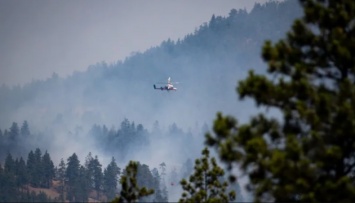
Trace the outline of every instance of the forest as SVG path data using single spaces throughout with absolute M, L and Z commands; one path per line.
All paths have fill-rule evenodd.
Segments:
M 236 81 L 244 77 L 249 69 L 262 71 L 265 66 L 260 58 L 260 47 L 266 39 L 276 40 L 282 37 L 290 26 L 293 20 L 302 13 L 297 1 L 286 1 L 280 2 L 272 1 L 264 4 L 256 4 L 251 11 L 231 9 L 228 16 L 212 16 L 210 20 L 196 28 L 195 31 L 176 41 L 168 39 L 164 41 L 158 46 L 149 48 L 142 53 L 136 52 L 122 61 L 110 64 L 103 61 L 89 65 L 87 70 L 82 72 L 76 72 L 66 77 L 60 77 L 55 73 L 47 79 L 39 79 L 21 86 L 9 86 L 1 83 L 0 90 L 0 127 L 5 128 L 15 121 L 26 120 L 36 127 L 36 131 L 44 131 L 48 129 L 53 129 L 54 133 L 72 131 L 77 127 L 87 128 L 95 124 L 104 124 L 110 127 L 127 118 L 151 127 L 157 119 L 163 128 L 175 123 L 186 131 L 194 126 L 197 121 L 201 126 L 205 123 L 210 124 L 216 112 L 223 110 L 246 117 L 253 105 L 249 103 L 240 103 L 241 107 L 238 111 L 234 108 L 235 100 L 234 90 Z M 153 84 L 157 82 L 166 82 L 168 77 L 181 82 L 177 94 L 165 94 L 161 92 L 153 91 Z M 248 112 L 241 110 L 248 108 Z
M 16 122 L 13 123 L 9 130 L 0 131 L 0 138 L 1 154 L 6 154 L 4 165 L 0 165 L 0 202 L 35 202 L 78 201 L 82 202 L 95 200 L 102 201 L 109 201 L 114 199 L 118 194 L 120 188 L 119 181 L 120 175 L 126 173 L 116 164 L 116 160 L 113 156 L 108 165 L 104 168 L 97 155 L 93 156 L 91 152 L 88 153 L 82 165 L 76 153 L 65 159 L 61 158 L 59 165 L 55 166 L 48 151 L 43 154 L 39 148 L 30 151 L 27 156 L 27 159 L 22 157 L 14 157 L 9 151 L 22 151 L 25 150 L 14 143 L 21 143 L 23 140 L 35 138 L 31 135 L 27 121 L 25 121 L 19 130 Z M 157 167 L 150 169 L 148 165 L 138 162 L 138 171 L 136 179 L 139 186 L 154 189 L 155 193 L 147 197 L 142 197 L 140 201 L 159 202 L 164 202 L 168 201 L 168 187 L 179 187 L 179 180 L 186 178 L 193 172 L 193 162 L 189 157 L 181 166 L 180 171 L 174 170 L 168 171 L 165 163 L 161 162 Z M 130 123 L 127 119 L 122 122 L 121 127 L 118 131 L 109 133 L 105 126 L 94 126 L 90 134 L 100 139 L 105 143 L 111 141 L 114 147 L 117 143 L 124 142 L 127 146 L 138 145 L 143 142 L 147 142 L 147 131 L 143 134 L 144 130 L 141 124 L 135 128 L 134 123 Z M 126 148 L 120 146 L 115 149 L 108 148 L 107 150 L 111 152 L 118 150 L 119 154 L 123 154 L 128 153 Z M 235 188 L 240 192 L 240 186 L 236 183 Z M 242 200 L 241 194 L 237 199 Z M 103 146 L 111 146 L 106 144 Z
M 210 20 L 197 28 L 194 32 L 176 41 L 168 39 L 158 46 L 149 48 L 142 53 L 136 52 L 124 60 L 109 64 L 103 61 L 89 66 L 85 72 L 76 72 L 66 77 L 59 77 L 56 73 L 44 80 L 36 80 L 22 86 L 0 86 L 0 184 L 0 201 L 6 202 L 11 201 L 21 202 L 36 201 L 110 201 L 121 194 L 120 179 L 126 175 L 124 168 L 131 159 L 138 162 L 137 182 L 139 186 L 155 190 L 153 194 L 141 197 L 140 201 L 178 201 L 189 184 L 183 189 L 181 179 L 188 179 L 198 164 L 195 160 L 200 157 L 201 152 L 206 144 L 205 135 L 209 132 L 219 130 L 213 121 L 217 112 L 223 111 L 238 117 L 240 123 L 246 123 L 254 113 L 260 112 L 251 101 L 238 101 L 234 93 L 237 82 L 247 76 L 250 69 L 258 73 L 266 73 L 266 64 L 262 62 L 260 50 L 265 41 L 275 42 L 285 36 L 295 18 L 300 17 L 302 13 L 299 1 L 287 0 L 282 2 L 272 1 L 262 4 L 255 4 L 251 11 L 232 9 L 226 17 L 212 15 Z M 154 91 L 151 85 L 158 80 L 165 80 L 170 76 L 175 80 L 183 82 L 175 94 Z M 230 184 L 227 189 L 236 191 L 236 201 L 252 201 L 250 192 L 245 189 L 246 179 L 238 179 L 234 184 Z M 226 180 L 228 167 L 223 165 L 223 169 L 216 169 Z M 227 155 L 214 161 L 215 165 L 231 158 Z M 272 110 L 267 115 L 281 118 L 280 113 Z M 217 140 L 209 139 L 207 143 L 217 143 Z M 215 156 L 219 153 L 213 151 L 210 156 Z
M 94 201 L 127 202 L 250 202 L 352 202 L 355 198 L 355 57 L 355 2 L 351 0 L 287 0 L 282 2 L 274 1 L 255 5 L 251 11 L 232 9 L 227 17 L 212 15 L 210 20 L 182 39 L 175 41 L 169 39 L 141 53 L 133 53 L 123 61 L 111 64 L 103 62 L 88 67 L 87 71 L 76 72 L 67 77 L 60 77 L 56 74 L 45 80 L 36 80 L 22 86 L 9 87 L 3 84 L 0 89 L 0 202 Z M 174 94 L 154 91 L 151 84 L 168 77 L 184 82 Z
M 78 156 L 74 153 L 69 157 L 60 159 L 59 165 L 55 166 L 47 149 L 43 155 L 40 149 L 30 150 L 29 154 L 24 153 L 30 145 L 18 145 L 18 143 L 26 143 L 26 141 L 36 139 L 36 136 L 30 132 L 30 127 L 25 120 L 20 128 L 15 121 L 8 130 L 0 130 L 0 154 L 5 156 L 1 158 L 5 160 L 3 166 L 0 165 L 0 179 L 1 187 L 0 202 L 57 201 L 85 201 L 89 200 L 108 201 L 116 197 L 120 188 L 119 181 L 120 175 L 125 173 L 117 164 L 116 158 L 121 160 L 127 158 L 123 155 L 133 152 L 128 150 L 132 146 L 144 147 L 148 145 L 150 134 L 140 123 L 135 128 L 135 124 L 125 119 L 121 124 L 121 128 L 116 131 L 112 129 L 108 130 L 106 126 L 94 125 L 87 136 L 92 136 L 96 139 L 98 148 L 114 154 L 106 168 L 104 168 L 97 155 L 93 156 L 91 152 L 86 155 L 84 164 L 80 164 Z M 172 188 L 179 187 L 179 180 L 186 178 L 193 172 L 193 159 L 187 158 L 183 163 L 179 169 L 175 168 L 169 172 L 164 160 L 155 167 L 150 170 L 149 165 L 138 162 L 138 168 L 137 181 L 139 186 L 154 189 L 154 195 L 140 199 L 143 201 L 164 202 L 168 201 L 168 192 Z M 191 135 L 184 135 L 176 125 L 172 125 L 169 134 L 164 136 L 186 136 L 184 143 L 188 143 L 187 139 L 191 139 Z M 153 132 L 158 133 L 158 136 L 162 136 L 158 126 L 157 121 Z M 17 155 L 22 154 L 18 158 L 9 152 L 16 151 Z M 238 183 L 234 186 L 240 191 Z M 193 149 L 186 149 L 190 153 Z M 242 195 L 238 199 L 242 200 Z
M 118 187 L 118 180 L 121 170 L 117 165 L 113 157 L 107 167 L 103 168 L 97 156 L 93 157 L 91 153 L 88 154 L 84 164 L 80 164 L 78 156 L 74 153 L 64 161 L 62 158 L 58 166 L 54 166 L 49 153 L 46 150 L 43 156 L 41 150 L 38 148 L 33 151 L 31 150 L 28 154 L 27 159 L 19 158 L 15 158 L 9 153 L 6 157 L 4 167 L 0 166 L 0 180 L 1 184 L 0 193 L 0 202 L 62 202 L 66 201 L 83 202 L 95 200 L 106 202 L 113 199 L 116 195 Z M 142 164 L 138 164 L 138 170 L 139 172 L 137 178 L 139 185 L 148 187 L 160 191 L 161 178 L 157 169 L 150 170 L 148 165 Z M 167 194 L 165 189 L 163 194 L 156 192 L 154 197 L 149 198 L 150 201 L 167 202 Z M 165 170 L 163 162 L 162 165 L 162 170 Z

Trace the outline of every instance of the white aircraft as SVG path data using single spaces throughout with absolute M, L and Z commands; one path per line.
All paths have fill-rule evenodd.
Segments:
M 159 90 L 167 90 L 168 92 L 172 90 L 175 90 L 176 92 L 177 88 L 175 87 L 174 87 L 172 82 L 171 81 L 170 77 L 169 76 L 168 81 L 167 83 L 156 83 L 159 84 L 165 84 L 165 86 L 160 87 L 156 87 L 155 83 L 154 86 L 153 84 L 154 89 Z M 176 84 L 178 84 L 178 82 L 173 83 Z

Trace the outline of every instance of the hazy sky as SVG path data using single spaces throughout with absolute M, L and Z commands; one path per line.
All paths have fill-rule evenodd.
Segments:
M 142 52 L 153 46 L 158 46 L 164 40 L 169 38 L 173 40 L 181 39 L 186 35 L 192 32 L 202 24 L 209 21 L 212 15 L 227 16 L 232 8 L 245 8 L 249 11 L 256 2 L 266 2 L 267 0 L 184 0 L 175 1 L 151 0 L 146 1 L 142 0 L 101 0 L 77 0 L 73 1 L 35 0 L 0 0 L 0 85 L 4 83 L 11 85 L 28 83 L 35 79 L 45 79 L 49 77 L 55 72 L 64 77 L 76 70 L 81 71 L 86 70 L 88 66 L 103 61 L 110 63 L 123 60 L 132 53 L 138 51 Z

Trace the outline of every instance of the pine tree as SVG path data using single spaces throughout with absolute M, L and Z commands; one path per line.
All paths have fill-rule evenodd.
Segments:
M 354 83 L 355 73 L 355 23 L 355 2 L 351 0 L 300 0 L 305 15 L 294 22 L 292 28 L 287 34 L 287 38 L 273 44 L 268 40 L 264 45 L 262 55 L 263 59 L 268 63 L 267 75 L 259 75 L 251 71 L 246 79 L 240 82 L 237 90 L 241 99 L 249 97 L 255 99 L 257 105 L 280 110 L 283 117 L 282 121 L 275 118 L 271 118 L 261 113 L 251 119 L 248 123 L 239 126 L 235 118 L 218 113 L 214 125 L 215 136 L 207 134 L 207 144 L 217 147 L 220 156 L 232 169 L 232 164 L 239 164 L 243 171 L 248 174 L 250 181 L 248 188 L 255 194 L 255 201 L 265 201 L 288 202 L 292 201 L 307 202 L 352 202 L 355 198 L 355 166 L 354 162 L 355 148 L 355 87 Z
M 154 183 L 154 179 L 148 165 L 144 164 L 140 164 L 138 161 L 138 163 L 137 178 L 136 176 L 138 186 L 141 187 L 150 188 L 154 189 Z M 155 197 L 151 196 L 147 196 L 139 199 L 139 201 L 147 202 L 152 200 Z M 156 190 L 152 190 L 154 191 Z
M 159 122 L 156 120 L 153 125 L 152 134 L 158 137 L 160 137 L 162 133 L 159 125 Z
M 3 183 L 1 184 L 0 185 L 0 201 L 4 202 L 5 196 L 4 192 L 6 185 L 5 187 L 4 180 L 4 170 L 0 162 L 0 183 Z
M 4 168 L 5 172 L 14 174 L 16 173 L 15 162 L 11 154 L 9 153 L 8 152 L 6 159 L 5 158 L 5 163 Z
M 60 200 L 63 201 L 66 199 L 64 195 L 65 188 L 66 172 L 66 165 L 63 159 L 64 158 L 62 158 L 59 165 L 58 174 L 58 178 L 60 182 Z
M 90 183 L 91 181 L 89 176 L 88 175 L 88 171 L 84 166 L 80 166 L 79 173 L 79 175 L 75 184 L 74 191 L 75 189 L 75 201 L 80 202 L 87 202 L 89 197 L 89 193 L 91 188 Z
M 51 187 L 52 180 L 54 177 L 55 176 L 54 165 L 50 157 L 50 156 L 47 151 L 46 151 L 42 158 L 42 162 L 43 172 L 42 177 L 43 175 L 43 183 L 44 187 L 48 188 Z
M 104 185 L 104 192 L 107 197 L 108 200 L 113 200 L 115 196 L 117 188 L 118 181 L 118 177 L 120 174 L 120 169 L 117 165 L 113 156 L 110 163 L 104 171 L 104 182 L 103 187 Z
M 13 122 L 11 128 L 10 126 L 9 136 L 10 140 L 14 142 L 18 139 L 19 135 L 19 128 L 17 123 L 15 122 Z
M 91 151 L 86 158 L 86 162 L 85 164 L 87 167 L 88 171 L 88 175 L 90 178 L 90 184 L 92 188 L 96 190 L 97 194 L 97 197 L 95 198 L 99 199 L 100 197 L 100 192 L 102 191 L 103 179 L 102 166 L 99 161 L 97 156 L 94 157 L 96 158 L 92 158 Z
M 228 185 L 227 181 L 221 182 L 221 179 L 224 174 L 224 170 L 217 165 L 215 158 L 209 158 L 209 151 L 206 147 L 202 152 L 203 157 L 200 159 L 196 159 L 194 169 L 195 169 L 194 173 L 190 176 L 189 181 L 182 179 L 180 182 L 184 191 L 181 198 L 178 202 L 224 202 L 233 201 L 236 195 L 234 191 L 233 191 L 226 195 L 226 192 Z
M 163 198 L 167 199 L 168 201 L 168 191 L 166 185 L 165 179 L 166 173 L 166 166 L 165 162 L 161 162 L 163 163 L 159 164 L 159 167 L 161 171 L 160 175 L 161 174 L 162 191 L 162 194 Z
M 90 187 L 93 188 L 94 188 L 94 177 L 93 179 L 94 173 L 94 167 L 93 163 L 94 157 L 93 159 L 92 154 L 90 151 L 89 153 L 85 159 L 85 166 L 88 171 L 88 175 L 90 178 Z
M 15 162 L 13 159 L 11 154 L 9 152 L 8 154 L 5 161 L 4 171 L 2 169 L 0 187 L 2 189 L 1 194 L 2 192 L 2 198 L 4 202 L 12 202 L 17 201 L 17 190 L 16 185 L 15 166 Z
M 123 173 L 125 175 L 121 176 L 120 182 L 122 187 L 121 193 L 120 191 L 120 196 L 116 198 L 111 202 L 115 203 L 122 202 L 127 202 L 132 203 L 130 202 L 135 202 L 141 198 L 150 195 L 154 193 L 154 190 L 143 187 L 138 186 L 136 178 L 137 177 L 138 167 L 138 163 L 133 161 L 130 161 L 128 165 L 126 167 Z
M 37 184 L 38 179 L 36 179 L 36 174 L 35 176 L 36 170 L 35 156 L 32 150 L 31 150 L 28 155 L 27 162 L 27 169 L 29 181 L 32 186 L 36 186 Z
M 43 186 L 44 181 L 43 170 L 42 157 L 42 153 L 40 149 L 38 148 L 36 148 L 34 154 L 34 170 L 32 174 L 32 179 L 34 188 L 35 187 L 39 187 Z
M 16 167 L 17 168 L 16 172 L 17 171 L 16 175 L 17 177 L 17 185 L 20 186 L 24 185 L 28 183 L 28 174 L 25 161 L 24 161 L 22 157 L 20 157 L 19 161 Z
M 78 187 L 80 187 L 77 183 L 79 182 L 80 168 L 80 162 L 77 156 L 74 152 L 73 155 L 68 158 L 67 161 L 66 178 L 68 182 L 68 189 L 67 196 L 69 201 L 79 201 L 77 200 L 78 196 Z
M 100 193 L 102 190 L 103 179 L 102 166 L 99 161 L 97 156 L 96 155 L 94 161 L 93 159 L 94 171 L 94 189 L 96 190 L 97 194 L 97 199 L 100 199 Z
M 154 192 L 155 190 L 153 202 L 168 202 L 167 196 L 164 196 L 163 193 L 161 186 L 161 177 L 158 170 L 155 167 L 151 172 L 154 179 L 153 186 Z
M 20 131 L 20 133 L 22 137 L 27 137 L 25 138 L 29 137 L 30 133 L 29 126 L 28 127 L 28 122 L 25 120 L 22 125 Z

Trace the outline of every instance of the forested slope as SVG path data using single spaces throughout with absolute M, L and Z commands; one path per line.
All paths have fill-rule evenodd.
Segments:
M 213 15 L 209 21 L 199 27 L 192 33 L 176 41 L 169 40 L 164 41 L 158 46 L 149 49 L 142 53 L 135 53 L 123 60 L 113 64 L 102 62 L 89 66 L 87 71 L 74 73 L 67 77 L 59 77 L 54 73 L 52 77 L 45 80 L 34 81 L 23 86 L 9 87 L 5 85 L 0 87 L 0 127 L 7 127 L 13 121 L 27 120 L 40 129 L 44 129 L 46 125 L 70 127 L 95 123 L 112 125 L 126 117 L 141 123 L 151 125 L 157 120 L 166 125 L 176 122 L 185 128 L 193 126 L 196 121 L 209 121 L 217 110 L 232 110 L 235 99 L 233 92 L 237 80 L 245 75 L 247 70 L 251 68 L 263 70 L 263 65 L 260 58 L 260 48 L 265 39 L 278 39 L 283 36 L 294 18 L 300 15 L 298 1 L 292 1 L 272 2 L 264 4 L 256 4 L 250 12 L 232 9 L 227 17 Z M 154 91 L 152 85 L 156 82 L 165 82 L 169 76 L 175 81 L 181 81 L 176 94 L 168 94 Z
M 156 47 L 152 47 L 141 53 L 135 53 L 123 60 L 112 64 L 101 62 L 89 66 L 87 71 L 74 73 L 66 77 L 60 77 L 55 73 L 48 79 L 34 81 L 23 86 L 9 87 L 3 84 L 0 88 L 0 147 L 2 168 L 0 172 L 2 180 L 10 182 L 6 187 L 6 191 L 11 191 L 13 195 L 1 194 L 4 201 L 16 196 L 15 201 L 25 201 L 29 198 L 49 198 L 42 194 L 38 197 L 27 188 L 37 188 L 48 187 L 52 182 L 39 178 L 39 183 L 30 182 L 32 177 L 22 179 L 19 172 L 14 172 L 13 164 L 30 171 L 29 160 L 25 163 L 19 157 L 26 157 L 29 151 L 37 148 L 49 150 L 56 166 L 63 157 L 68 166 L 71 159 L 77 160 L 75 168 L 79 170 L 76 179 L 66 191 L 66 199 L 78 198 L 87 199 L 93 190 L 103 197 L 107 197 L 105 186 L 101 185 L 101 189 L 95 188 L 95 184 L 86 184 L 86 174 L 90 170 L 86 164 L 80 164 L 79 158 L 73 158 L 74 154 L 82 157 L 90 152 L 100 155 L 106 164 L 110 163 L 107 158 L 115 157 L 118 165 L 122 166 L 129 160 L 137 160 L 150 165 L 143 165 L 146 169 L 166 162 L 169 169 L 166 179 L 170 185 L 168 199 L 176 200 L 181 191 L 175 188 L 179 180 L 188 176 L 192 169 L 191 164 L 202 148 L 205 133 L 209 128 L 206 123 L 210 124 L 217 111 L 225 111 L 238 116 L 239 120 L 247 119 L 255 108 L 251 102 L 238 103 L 238 108 L 235 107 L 236 97 L 234 93 L 236 82 L 246 76 L 248 70 L 252 68 L 259 72 L 265 72 L 265 67 L 260 58 L 261 46 L 266 39 L 276 40 L 284 36 L 293 20 L 302 14 L 297 1 L 290 0 L 279 3 L 275 2 L 255 5 L 251 11 L 232 9 L 226 17 L 212 15 L 210 20 L 182 39 L 175 41 L 168 39 Z M 180 82 L 177 92 L 163 92 L 152 89 L 155 82 L 165 82 L 168 77 Z M 89 185 L 80 192 L 76 189 L 75 181 L 79 181 L 81 185 Z M 52 181 L 58 179 L 59 167 L 51 175 Z M 105 177 L 103 170 L 99 176 Z M 152 176 L 158 174 L 152 170 Z

